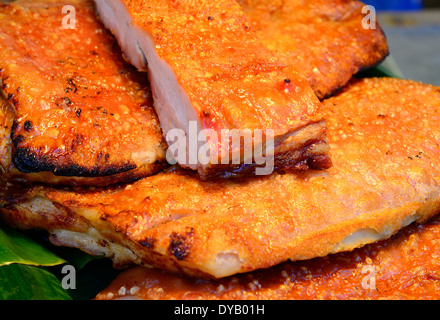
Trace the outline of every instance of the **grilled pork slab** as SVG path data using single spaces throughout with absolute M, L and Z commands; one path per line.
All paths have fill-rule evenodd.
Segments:
M 310 171 L 299 174 L 278 172 L 268 177 L 256 177 L 237 180 L 201 181 L 196 173 L 176 168 L 129 185 L 105 190 L 75 191 L 38 187 L 17 196 L 7 196 L 1 216 L 11 224 L 21 228 L 42 228 L 50 231 L 52 241 L 57 244 L 78 247 L 90 252 L 109 256 L 117 263 L 133 263 L 153 265 L 159 269 L 199 276 L 219 278 L 272 266 L 287 260 L 303 260 L 352 249 L 389 237 L 398 230 L 415 221 L 422 223 L 440 211 L 439 125 L 440 88 L 414 82 L 385 78 L 354 81 L 341 93 L 325 102 L 329 125 L 329 140 L 335 159 L 334 166 L 326 171 Z
M 370 9 L 366 8 L 364 3 L 356 0 L 316 0 L 312 1 L 294 0 L 238 0 L 251 22 L 252 26 L 261 40 L 282 62 L 293 64 L 296 68 L 307 80 L 318 97 L 322 99 L 333 94 L 347 83 L 353 75 L 360 71 L 378 64 L 389 54 L 386 38 L 378 23 Z
M 440 271 L 438 267 L 438 260 L 434 258 L 440 255 L 440 217 L 437 217 L 422 225 L 413 224 L 387 240 L 381 241 L 350 252 L 346 252 L 306 261 L 287 262 L 271 268 L 217 280 L 206 281 L 173 275 L 164 271 L 140 267 L 131 268 L 118 276 L 107 288 L 97 295 L 96 300 L 134 299 L 157 300 L 325 300 L 351 300 L 355 299 L 370 300 L 439 300 Z
M 166 161 L 166 146 L 153 105 L 151 92 L 148 81 L 129 64 L 124 61 L 117 43 L 113 36 L 106 30 L 97 17 L 93 1 L 76 0 L 68 4 L 75 4 L 75 29 L 65 29 L 62 24 L 66 14 L 62 11 L 64 4 L 58 1 L 21 1 L 0 5 L 0 82 L 3 95 L 10 103 L 1 103 L 0 108 L 1 135 L 0 149 L 2 170 L 9 180 L 34 181 L 55 184 L 89 185 L 93 186 L 132 181 L 158 172 L 168 165 Z
M 208 1 L 158 1 L 96 0 L 98 11 L 105 25 L 116 35 L 127 59 L 140 70 L 148 70 L 156 109 L 161 125 L 170 147 L 169 157 L 184 167 L 197 170 L 202 178 L 222 177 L 226 178 L 259 173 L 255 170 L 258 165 L 268 169 L 264 174 L 270 173 L 276 168 L 325 169 L 331 166 L 325 134 L 325 122 L 319 101 L 306 81 L 289 65 L 281 63 L 259 40 L 239 5 L 234 0 Z M 229 136 L 234 129 L 238 137 L 250 136 L 234 144 Z M 260 150 L 273 162 L 267 161 L 254 150 Z

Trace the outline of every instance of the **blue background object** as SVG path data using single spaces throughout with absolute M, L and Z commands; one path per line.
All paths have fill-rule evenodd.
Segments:
M 422 0 L 364 0 L 363 2 L 369 5 L 373 5 L 376 9 L 377 10 L 381 11 L 388 10 L 418 10 L 422 8 L 423 6 Z

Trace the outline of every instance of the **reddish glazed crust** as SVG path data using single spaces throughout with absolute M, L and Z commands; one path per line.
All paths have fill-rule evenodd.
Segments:
M 12 204 L 5 207 L 4 213 L 12 222 L 30 213 L 22 208 L 33 201 L 44 199 L 62 212 L 72 212 L 98 231 L 102 238 L 129 248 L 141 262 L 176 273 L 185 273 L 193 276 L 218 278 L 270 267 L 288 260 L 305 260 L 352 249 L 389 237 L 413 221 L 422 222 L 440 212 L 439 168 L 436 164 L 439 157 L 438 138 L 438 113 L 440 109 L 439 88 L 414 82 L 384 78 L 354 81 L 340 94 L 326 101 L 331 152 L 337 156 L 334 166 L 327 171 L 297 172 L 281 172 L 265 177 L 220 181 L 201 181 L 195 173 L 174 169 L 142 180 L 131 185 L 105 190 L 79 190 L 75 192 L 48 188 L 37 188 L 16 199 L 12 198 Z M 38 217 L 46 212 L 44 206 L 33 205 L 33 213 Z
M 5 139 L 12 138 L 13 148 L 11 156 L 13 167 L 6 168 L 11 178 L 30 181 L 82 185 L 106 185 L 111 183 L 132 181 L 158 172 L 166 166 L 165 155 L 166 148 L 154 109 L 149 85 L 145 75 L 139 73 L 124 61 L 113 36 L 105 29 L 97 18 L 93 2 L 87 0 L 75 1 L 76 29 L 62 29 L 62 5 L 47 2 L 47 6 L 37 6 L 35 2 L 23 2 L 0 6 L 0 80 L 4 94 L 14 107 L 15 113 L 12 129 Z
M 335 93 L 347 83 L 353 75 L 363 70 L 376 65 L 383 61 L 389 53 L 386 37 L 376 19 L 375 25 L 366 16 L 369 11 L 363 12 L 364 3 L 356 0 L 317 0 L 311 1 L 289 0 L 285 1 L 277 0 L 240 0 L 239 2 L 250 20 L 253 27 L 264 44 L 276 54 L 283 62 L 292 64 L 307 80 L 318 97 L 322 99 Z M 364 28 L 363 23 L 369 27 Z
M 279 61 L 273 53 L 265 47 L 249 25 L 249 21 L 236 1 L 229 0 L 211 1 L 124 1 L 112 2 L 98 1 L 98 10 L 106 24 L 116 35 L 126 54 L 139 69 L 147 66 L 137 64 L 140 50 L 144 53 L 148 64 L 156 108 L 165 134 L 176 128 L 181 129 L 188 135 L 189 121 L 196 121 L 200 128 L 214 131 L 221 138 L 221 130 L 274 130 L 275 142 L 275 159 L 288 144 L 287 140 L 293 140 L 296 132 L 317 124 L 322 125 L 322 130 L 310 130 L 306 138 L 289 144 L 290 152 L 303 152 L 313 140 L 325 144 L 325 124 L 321 104 L 307 82 L 289 64 Z M 195 164 L 180 160 L 179 164 L 186 168 L 197 169 L 202 178 L 211 178 L 219 170 L 219 176 L 224 176 L 223 162 L 230 165 L 232 172 L 250 173 L 245 167 L 235 166 L 221 154 L 221 147 L 230 142 L 210 139 L 211 148 L 220 159 L 217 163 Z M 284 162 L 285 166 L 294 167 L 306 159 L 292 157 L 290 162 Z M 177 86 L 173 95 L 167 97 L 165 83 Z M 309 158 L 328 155 L 326 147 L 313 154 Z M 120 18 L 117 11 L 125 11 L 124 18 Z M 244 147 L 239 147 L 240 155 L 245 154 Z M 128 44 L 127 38 L 136 38 Z M 132 48 L 136 45 L 141 48 L 137 51 Z M 128 30 L 123 29 L 128 24 Z M 121 24 L 120 19 L 125 19 Z

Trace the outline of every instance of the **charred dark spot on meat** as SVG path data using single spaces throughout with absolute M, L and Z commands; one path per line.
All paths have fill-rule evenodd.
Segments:
M 26 148 L 17 148 L 13 156 L 13 162 L 16 168 L 20 171 L 26 173 L 33 173 L 43 171 L 51 171 L 55 168 L 53 166 L 49 166 L 38 158 L 36 154 L 33 153 L 30 149 Z
M 307 164 L 310 169 L 315 170 L 319 170 L 328 169 L 332 167 L 332 161 L 330 156 L 326 155 L 316 155 L 318 156 L 314 156 L 307 160 Z
M 149 249 L 153 249 L 157 240 L 153 238 L 148 237 L 143 240 L 138 242 L 142 245 L 142 246 Z
M 7 86 L 8 88 L 6 81 L 8 80 L 9 76 L 6 75 L 6 76 L 0 78 L 0 87 L 2 90 L 6 90 Z M 0 69 L 0 74 L 2 74 L 4 70 L 5 69 Z
M 5 93 L 7 100 L 9 100 L 13 105 L 17 107 L 19 102 L 18 100 L 18 96 L 17 94 L 9 93 L 6 95 L 6 93 Z
M 19 124 L 17 120 L 15 119 L 14 118 L 11 129 L 12 131 L 12 135 L 14 136 L 19 126 Z
M 129 172 L 127 171 L 133 170 L 138 167 L 134 164 L 126 163 L 128 164 L 115 165 L 107 166 L 95 166 L 91 168 L 86 168 L 75 164 L 58 169 L 54 174 L 58 174 L 64 176 L 70 176 L 91 177 L 110 176 L 124 172 Z
M 27 120 L 26 122 L 25 120 L 24 126 L 24 130 L 28 132 L 32 131 L 33 129 L 33 125 L 31 121 Z
M 172 254 L 180 261 L 184 259 L 189 255 L 191 246 L 192 236 L 194 232 L 194 228 L 190 228 L 185 234 L 181 234 L 174 232 L 170 235 L 170 241 L 169 250 L 171 254 Z
M 78 89 L 76 84 L 75 84 L 73 79 L 72 78 L 68 78 L 67 80 L 68 84 L 68 86 L 65 90 L 66 93 L 72 92 L 72 90 L 75 94 L 76 93 Z
M 13 145 L 17 148 L 19 145 L 20 144 L 24 141 L 25 141 L 25 137 L 22 135 L 18 135 L 16 136 L 12 139 Z
M 92 177 L 109 176 L 133 170 L 137 168 L 136 164 L 126 163 L 117 165 L 99 166 L 98 165 L 88 168 L 77 164 L 63 163 L 47 154 L 38 154 L 32 149 L 23 147 L 21 148 L 17 148 L 13 156 L 13 163 L 18 170 L 24 173 L 28 173 L 51 172 L 55 175 L 69 177 Z

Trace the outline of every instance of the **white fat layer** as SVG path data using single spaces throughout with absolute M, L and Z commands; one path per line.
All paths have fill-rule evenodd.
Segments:
M 86 233 L 73 231 L 64 229 L 59 229 L 49 230 L 51 234 L 50 238 L 51 242 L 57 245 L 78 248 L 92 255 L 107 257 L 112 259 L 115 265 L 120 266 L 135 264 L 140 264 L 139 260 L 131 250 L 117 243 L 107 240 L 94 228 L 90 227 Z
M 238 253 L 234 251 L 229 251 L 227 252 L 221 252 L 217 254 L 215 258 L 206 264 L 201 270 L 216 277 L 217 278 L 221 278 L 239 273 L 241 271 L 243 262 L 242 262 Z

